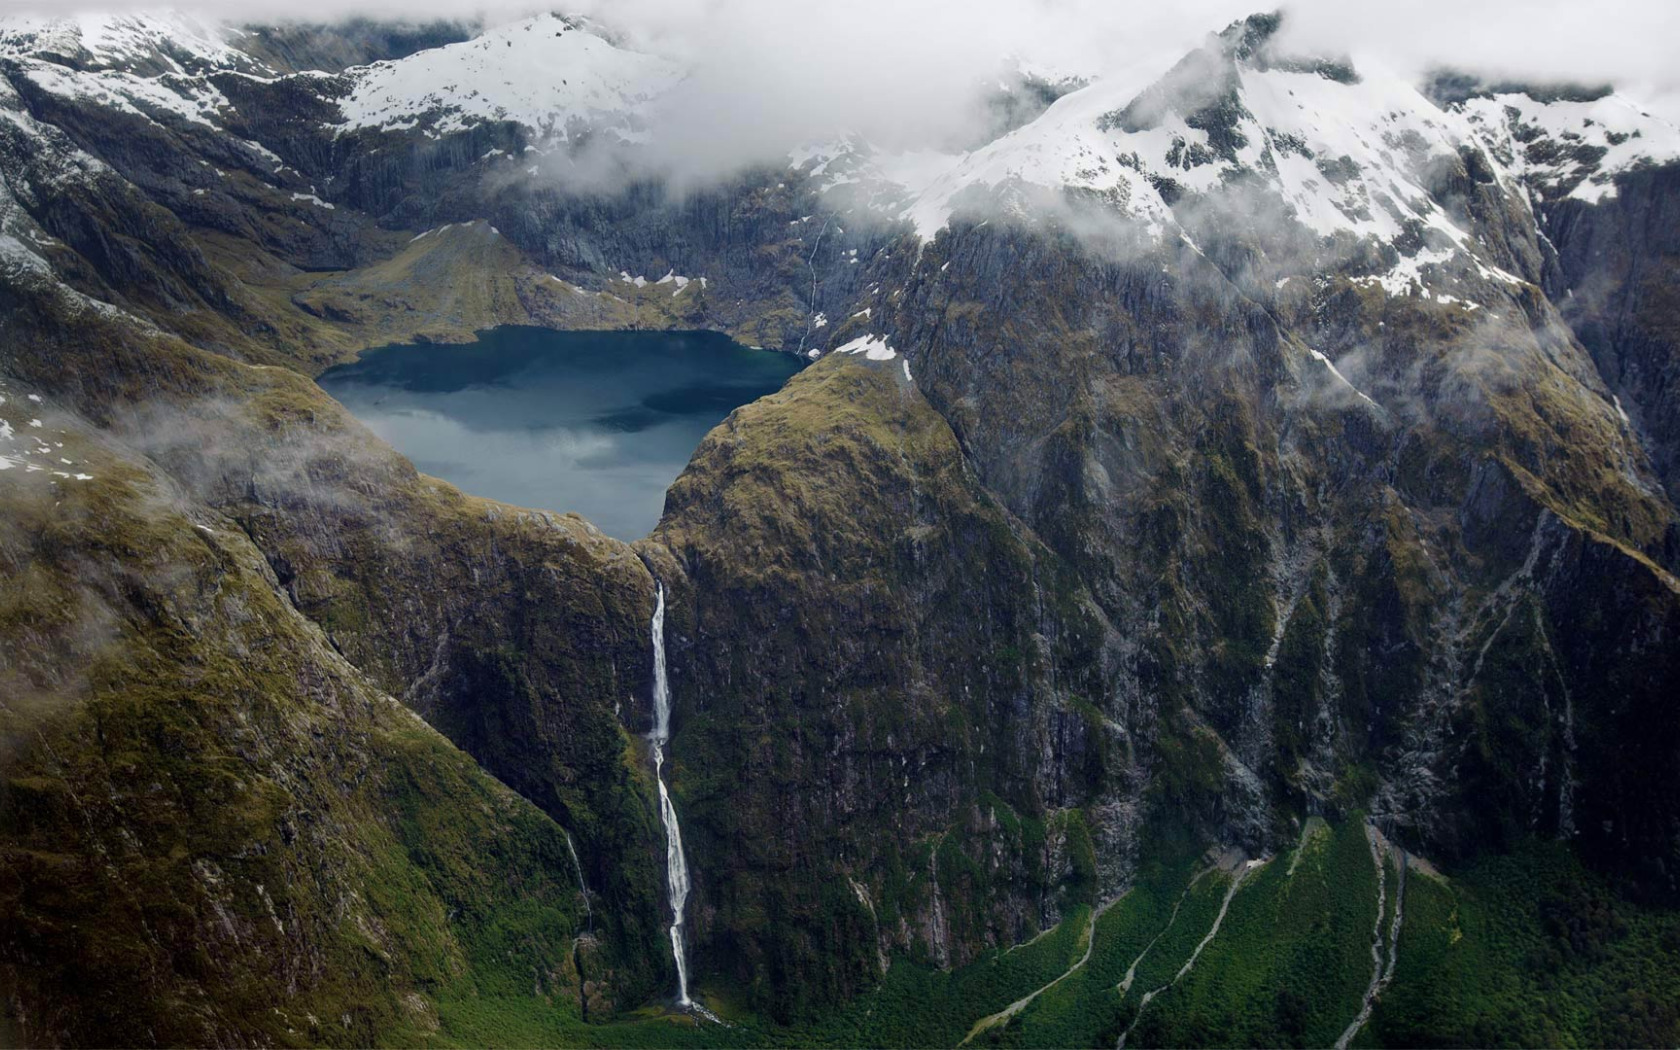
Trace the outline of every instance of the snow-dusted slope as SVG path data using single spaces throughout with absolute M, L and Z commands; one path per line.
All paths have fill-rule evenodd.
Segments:
M 228 72 L 267 77 L 274 72 L 236 46 L 244 31 L 175 11 L 108 15 L 87 13 L 57 18 L 17 15 L 0 18 L 0 57 L 10 59 L 18 75 L 46 94 L 161 123 L 177 119 L 219 128 L 218 114 L 229 105 L 209 75 Z
M 1680 158 L 1680 130 L 1617 93 L 1593 99 L 1537 98 L 1523 92 L 1505 92 L 1468 99 L 1459 108 L 1487 142 L 1497 157 L 1546 199 L 1565 197 L 1595 203 L 1615 196 L 1614 177 L 1647 164 L 1660 164 Z
M 23 60 L 23 73 L 34 85 L 52 95 L 89 102 L 115 111 L 156 121 L 170 113 L 191 122 L 214 126 L 217 112 L 228 105 L 226 98 L 205 78 L 178 74 L 166 74 L 150 77 L 120 70 L 79 71 L 43 60 Z
M 348 71 L 355 88 L 341 103 L 345 128 L 420 129 L 433 137 L 486 120 L 512 120 L 547 137 L 566 138 L 572 120 L 613 128 L 623 135 L 632 136 L 644 106 L 678 82 L 682 71 L 664 59 L 618 47 L 583 24 L 554 15 L 545 15 L 496 28 L 475 39 Z
M 1157 69 L 1143 69 L 1107 79 L 1062 98 L 1035 121 L 959 159 L 922 186 L 909 188 L 914 202 L 904 212 L 923 237 L 929 237 L 946 223 L 965 197 L 971 198 L 1001 190 L 1082 188 L 1100 191 L 1132 216 L 1160 221 L 1169 217 L 1170 211 L 1141 170 L 1124 165 L 1109 136 L 1098 127 L 1103 114 L 1133 97 L 1164 71 Z M 899 164 L 882 166 L 888 173 L 907 170 Z
M 902 212 L 924 237 L 933 235 L 967 201 L 1013 202 L 1035 191 L 1072 192 L 1106 202 L 1117 214 L 1141 220 L 1160 232 L 1175 229 L 1174 206 L 1217 191 L 1237 179 L 1257 181 L 1281 197 L 1299 223 L 1320 237 L 1339 235 L 1391 244 L 1408 237 L 1444 250 L 1467 247 L 1468 236 L 1429 195 L 1431 171 L 1479 140 L 1467 115 L 1443 111 L 1404 79 L 1373 68 L 1354 74 L 1342 64 L 1270 61 L 1238 26 L 1168 70 L 1144 69 L 1101 81 L 1061 99 L 1034 122 L 948 164 L 920 184 L 896 183 L 912 201 Z M 896 173 L 927 174 L 932 165 L 903 166 L 886 157 L 873 163 L 872 176 L 891 183 Z
M 213 69 L 259 70 L 260 63 L 234 45 L 243 31 L 177 11 L 164 10 L 116 14 L 82 13 L 58 17 L 18 14 L 0 19 L 0 57 L 56 57 L 71 60 L 88 69 L 195 72 Z
M 664 59 L 617 46 L 589 24 L 555 15 L 543 15 L 494 28 L 473 39 L 347 70 L 342 81 L 320 74 L 300 74 L 320 81 L 322 94 L 338 95 L 345 80 L 349 87 L 337 100 L 341 111 L 340 129 L 416 130 L 433 138 L 486 121 L 515 121 L 542 137 L 563 140 L 582 128 L 614 130 L 623 139 L 638 139 L 646 105 L 679 82 L 683 71 Z M 21 15 L 0 17 L 0 57 L 14 59 L 23 75 L 45 92 L 156 120 L 170 113 L 195 123 L 213 123 L 228 102 L 209 80 L 210 73 L 232 72 L 270 79 L 278 74 L 237 46 L 246 31 L 173 12 L 50 18 Z
M 1406 78 L 1364 61 L 1358 65 L 1274 54 L 1270 46 L 1277 19 L 1260 15 L 1237 24 L 1170 68 L 1128 69 L 1061 98 L 1036 120 L 968 154 L 885 155 L 850 141 L 796 155 L 792 160 L 813 174 L 838 203 L 908 220 L 927 239 L 967 208 L 984 215 L 1025 211 L 1073 197 L 1139 223 L 1158 237 L 1182 238 L 1185 212 L 1235 186 L 1272 194 L 1307 240 L 1392 260 L 1388 270 L 1367 273 L 1393 295 L 1428 286 L 1443 266 L 1496 282 L 1515 280 L 1493 258 L 1441 179 L 1464 164 L 1522 205 L 1529 185 L 1548 198 L 1567 194 L 1593 202 L 1613 193 L 1613 176 L 1644 164 L 1680 159 L 1680 132 L 1615 95 L 1588 101 L 1539 101 L 1525 94 L 1500 94 L 1442 106 Z

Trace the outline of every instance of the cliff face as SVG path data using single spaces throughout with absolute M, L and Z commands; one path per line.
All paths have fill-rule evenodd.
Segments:
M 1680 301 L 1676 297 L 1676 210 L 1680 205 L 1680 177 L 1672 168 L 1635 173 L 1618 182 L 1616 196 L 1593 206 L 1566 199 L 1542 207 L 1547 232 L 1557 248 L 1557 264 L 1545 287 L 1597 364 L 1606 382 L 1644 440 L 1671 500 L 1680 489 L 1680 456 L 1677 452 L 1676 415 L 1677 363 L 1680 359 Z
M 4 749 L 0 913 L 8 1038 L 22 1045 L 134 1043 L 367 1045 L 382 1038 L 419 1039 L 438 1027 L 436 999 L 515 987 L 539 996 L 560 1015 L 579 1016 L 593 959 L 587 912 L 563 828 L 482 770 L 344 659 L 319 627 L 299 611 L 262 552 L 236 520 L 194 499 L 171 475 L 51 394 L 43 398 L 10 374 L 3 384 L 8 424 L 25 405 L 53 455 L 26 453 L 1 475 L 0 563 L 8 582 L 0 613 L 9 641 L 0 663 Z M 171 348 L 158 346 L 150 362 L 167 365 Z
M 920 383 L 947 412 L 982 480 L 1076 566 L 1120 634 L 1136 639 L 1142 658 L 1109 681 L 1116 701 L 1139 695 L 1188 702 L 1284 797 L 1329 799 L 1369 762 L 1390 783 L 1450 757 L 1405 744 L 1428 725 L 1437 697 L 1452 706 L 1478 668 L 1461 654 L 1480 619 L 1505 610 L 1502 590 L 1531 585 L 1538 534 L 1555 525 L 1609 545 L 1666 591 L 1673 513 L 1593 374 L 1589 358 L 1533 289 L 1506 285 L 1480 310 L 1364 293 L 1356 282 L 1321 278 L 1307 296 L 1247 294 L 1243 286 L 1273 285 L 1261 261 L 1230 278 L 1201 261 L 1219 258 L 1222 242 L 1210 238 L 1190 257 L 1068 264 L 1068 251 L 984 228 L 935 244 L 894 315 Z M 1393 815 L 1403 823 L 1433 823 L 1415 797 Z
M 951 965 L 1030 936 L 1066 902 L 1089 902 L 1100 889 L 1091 830 L 1077 807 L 1100 799 L 1127 807 L 1125 740 L 1082 698 L 1095 694 L 1111 641 L 1099 614 L 1069 570 L 974 482 L 947 424 L 924 402 L 900 359 L 879 361 L 836 354 L 808 368 L 782 392 L 740 410 L 708 437 L 668 498 L 666 516 L 650 541 L 676 575 L 672 676 L 677 719 L 671 772 L 700 889 L 695 922 L 701 972 L 739 979 L 785 1019 L 871 985 L 892 951 Z
M 1666 567 L 1674 514 L 1571 334 L 1531 286 L 1485 284 L 1490 322 L 1459 306 L 1370 294 L 1350 279 L 1319 280 L 1309 295 L 1249 297 L 1258 266 L 1232 280 L 1208 261 L 1235 247 L 1213 237 L 1177 254 L 1115 254 L 1066 234 L 992 224 L 954 227 L 902 268 L 872 273 L 895 292 L 874 306 L 897 354 L 883 361 L 838 352 L 713 432 L 671 494 L 655 537 L 681 567 L 672 780 L 691 823 L 702 965 L 750 979 L 778 1012 L 804 1008 L 804 974 L 840 990 L 864 979 L 874 943 L 958 963 L 1076 901 L 1118 893 L 1152 827 L 1187 827 L 1262 855 L 1285 847 L 1303 813 L 1372 810 L 1411 847 L 1450 861 L 1554 835 L 1650 891 L 1673 893 L 1675 790 L 1629 768 L 1611 741 L 1651 721 L 1641 754 L 1675 753 L 1663 699 L 1675 684 L 1670 649 L 1680 597 Z M 951 899 L 963 899 L 969 920 L 953 926 Z
M 650 687 L 646 622 L 652 613 L 652 579 L 632 552 L 574 516 L 525 511 L 465 497 L 383 451 L 367 456 L 368 435 L 313 389 L 299 406 L 300 387 L 253 401 L 258 411 L 277 407 L 281 418 L 253 437 L 264 451 L 250 457 L 246 422 L 213 414 L 189 430 L 203 446 L 170 449 L 166 462 L 202 483 L 202 498 L 240 523 L 265 552 L 287 596 L 353 664 L 570 832 L 597 905 L 595 931 L 611 946 L 613 975 L 603 985 L 598 1010 L 636 1002 L 662 986 L 670 970 L 661 943 L 661 841 L 649 807 L 651 787 L 633 736 Z
M 948 427 L 968 474 L 1033 554 L 1033 598 L 941 600 L 947 569 L 935 552 L 908 563 L 894 557 L 893 521 L 859 531 L 829 525 L 821 507 L 763 492 L 805 492 L 789 479 L 789 451 L 815 442 L 790 426 L 794 404 L 739 412 L 674 489 L 657 538 L 671 544 L 699 592 L 696 635 L 751 614 L 760 622 L 726 634 L 735 643 L 700 646 L 693 702 L 704 725 L 674 743 L 682 792 L 686 755 L 697 765 L 753 768 L 724 750 L 756 735 L 797 756 L 756 787 L 731 778 L 730 824 L 782 829 L 787 853 L 849 858 L 829 869 L 866 873 L 873 864 L 850 850 L 814 845 L 845 831 L 853 810 L 851 753 L 876 719 L 852 677 L 884 674 L 895 697 L 960 694 L 970 725 L 1003 727 L 1001 737 L 954 736 L 968 763 L 1002 778 L 952 793 L 934 766 L 904 801 L 928 829 L 996 820 L 975 790 L 994 792 L 1026 818 L 1077 824 L 1094 842 L 1092 869 L 1102 896 L 1123 885 L 1152 821 L 1274 853 L 1303 813 L 1371 810 L 1413 848 L 1456 861 L 1539 836 L 1570 841 L 1644 890 L 1672 895 L 1678 795 L 1661 778 L 1631 776 L 1607 740 L 1652 720 L 1642 745 L 1672 757 L 1675 741 L 1661 699 L 1675 685 L 1670 663 L 1633 655 L 1672 645 L 1676 591 L 1673 504 L 1663 495 L 1638 432 L 1620 414 L 1586 346 L 1579 306 L 1558 313 L 1537 286 L 1583 250 L 1564 242 L 1555 256 L 1491 160 L 1473 144 L 1420 169 L 1427 204 L 1470 233 L 1470 264 L 1421 265 L 1421 279 L 1394 276 L 1440 248 L 1361 246 L 1302 235 L 1298 213 L 1280 205 L 1260 163 L 1234 166 L 1218 190 L 1168 201 L 1184 234 L 1164 240 L 1114 220 L 1106 202 L 1076 198 L 1050 223 L 957 218 L 930 243 L 895 245 L 875 256 L 863 306 L 826 344 L 882 332 L 899 356 L 883 365 Z M 892 593 L 928 593 L 908 638 L 936 638 L 934 651 L 901 668 L 871 629 L 892 614 L 851 615 L 835 586 L 856 587 L 887 570 Z M 1007 681 L 1015 646 L 957 641 L 1005 608 L 1030 609 L 1035 676 L 1029 689 Z M 990 936 L 944 939 L 940 902 L 929 891 L 910 927 L 932 956 L 970 957 Z M 740 845 L 728 840 L 696 845 L 702 892 L 737 892 Z M 850 493 L 850 427 L 837 423 L 810 491 Z M 732 960 L 753 920 L 721 908 L 699 931 Z M 751 598 L 711 565 L 807 565 L 799 576 L 758 570 Z M 1044 911 L 1066 899 L 1017 879 L 988 886 Z M 1251 119 L 1245 96 L 1194 110 L 1191 123 Z M 844 639 L 875 644 L 857 671 L 827 671 L 828 654 L 848 652 Z M 819 716 L 808 683 L 834 681 L 847 702 Z M 931 885 L 956 866 L 942 836 L 925 863 Z M 803 381 L 788 388 L 801 413 L 827 403 Z M 1079 848 L 1071 840 L 1027 848 L 1058 864 Z M 1617 176 L 1618 200 L 1635 199 L 1648 174 Z M 785 818 L 745 821 L 742 794 Z M 814 618 L 838 616 L 842 625 L 786 636 Z M 729 652 L 728 675 L 704 672 L 712 652 Z M 812 724 L 832 754 L 796 743 Z M 930 672 L 959 648 L 972 663 Z M 906 820 L 901 844 L 933 834 Z M 1604 675 L 1611 662 L 1641 669 L 1631 677 Z M 716 728 L 745 693 L 755 702 Z

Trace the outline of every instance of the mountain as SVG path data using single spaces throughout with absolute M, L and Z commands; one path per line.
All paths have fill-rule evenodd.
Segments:
M 21 1043 L 704 1043 L 947 1044 L 1661 1043 L 1680 1034 L 1680 717 L 1680 449 L 1674 247 L 1680 132 L 1615 93 L 1441 76 L 1426 84 L 1281 47 L 1278 15 L 1241 20 L 1171 66 L 1074 82 L 1020 70 L 989 95 L 986 138 L 901 154 L 849 135 L 696 187 L 669 183 L 657 137 L 688 70 L 589 21 L 550 14 L 504 25 L 239 26 L 138 14 L 0 21 L 0 472 L 5 769 L 0 798 L 0 971 L 7 1039 Z M 578 517 L 482 501 L 417 472 L 308 380 L 327 366 L 392 341 L 455 341 L 494 326 L 707 328 L 812 361 L 784 390 L 738 410 L 700 444 L 649 538 L 625 545 Z M 684 938 L 696 997 L 732 1027 L 668 1005 L 674 991 L 662 787 L 679 815 L 690 886 Z M 671 682 L 670 736 L 653 771 L 655 605 Z

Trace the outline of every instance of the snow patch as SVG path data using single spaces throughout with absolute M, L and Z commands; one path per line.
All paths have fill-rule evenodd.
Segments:
M 836 348 L 833 352 L 852 355 L 863 354 L 868 360 L 883 361 L 892 360 L 898 356 L 896 351 L 890 346 L 884 337 L 867 335 L 852 340 Z
M 63 17 L 31 14 L 11 14 L 0 20 L 0 56 L 24 58 L 45 55 L 69 57 L 85 54 L 86 68 L 112 68 L 150 62 L 181 72 L 183 63 L 213 68 L 273 72 L 231 44 L 245 32 L 220 23 L 202 21 L 176 9 L 126 13 L 85 12 Z
M 1615 197 L 1615 176 L 1648 165 L 1662 164 L 1680 157 L 1680 128 L 1645 111 L 1619 93 L 1588 101 L 1563 100 L 1539 101 L 1524 93 L 1505 93 L 1489 97 L 1469 99 L 1457 107 L 1499 159 L 1546 198 L 1563 197 L 1595 204 Z
M 1381 406 L 1371 398 L 1355 386 L 1343 375 L 1330 358 L 1315 348 L 1308 347 L 1309 353 L 1326 367 L 1331 374 L 1344 386 L 1372 407 L 1382 411 Z

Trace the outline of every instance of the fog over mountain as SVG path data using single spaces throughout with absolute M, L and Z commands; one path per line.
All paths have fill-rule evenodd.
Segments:
M 891 146 L 939 144 L 969 131 L 982 119 L 975 102 L 1002 65 L 1020 62 L 1051 77 L 1094 77 L 1136 66 L 1169 63 L 1216 27 L 1253 12 L 1253 5 L 1225 0 L 1162 4 L 1123 0 L 983 0 L 959 4 L 936 0 L 865 0 L 843 4 L 809 0 L 586 0 L 566 7 L 626 35 L 638 47 L 677 59 L 691 76 L 668 116 L 681 151 L 700 169 L 717 168 L 728 158 L 765 155 L 811 137 L 852 131 Z M 1561 0 L 1383 4 L 1306 0 L 1284 5 L 1289 15 L 1284 43 L 1293 49 L 1374 62 L 1417 78 L 1443 65 L 1501 79 L 1613 83 L 1672 121 L 1680 118 L 1680 77 L 1674 70 L 1671 42 L 1680 37 L 1680 12 L 1660 0 L 1612 0 L 1598 5 Z M 334 21 L 351 17 L 469 20 L 494 25 L 552 9 L 522 0 L 355 0 L 225 0 L 174 6 L 202 18 L 243 22 Z M 67 5 L 8 0 L 10 10 L 40 14 L 137 10 L 147 5 L 71 0 Z

